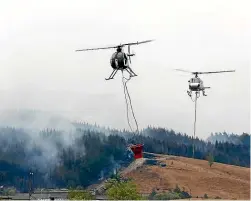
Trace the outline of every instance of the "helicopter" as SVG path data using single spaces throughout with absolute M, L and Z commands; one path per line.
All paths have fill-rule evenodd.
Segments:
M 205 74 L 220 73 L 231 72 L 235 72 L 235 70 L 221 71 L 204 72 L 192 72 L 180 69 L 176 69 L 174 70 L 190 73 L 195 75 L 195 77 L 190 79 L 188 82 L 189 82 L 189 90 L 187 92 L 190 97 L 191 97 L 193 91 L 197 92 L 198 94 L 201 90 L 203 94 L 203 96 L 208 96 L 205 93 L 205 89 L 209 89 L 211 87 L 205 87 L 203 83 L 202 78 L 201 80 L 198 76 L 198 74 Z
M 137 76 L 131 68 L 130 69 L 129 62 L 131 63 L 131 57 L 134 56 L 135 56 L 135 54 L 130 52 L 130 46 L 133 45 L 138 45 L 143 43 L 147 43 L 152 41 L 154 40 L 148 40 L 144 41 L 131 43 L 120 44 L 120 45 L 108 47 L 98 48 L 85 49 L 77 50 L 75 51 L 88 51 L 92 50 L 109 49 L 116 48 L 116 52 L 113 53 L 110 59 L 110 64 L 113 69 L 113 71 L 108 78 L 105 79 L 108 80 L 113 79 L 119 69 L 120 70 L 122 71 L 125 70 L 129 73 L 130 77 L 132 77 Z M 123 47 L 125 46 L 128 46 L 128 53 L 124 53 L 123 51 Z

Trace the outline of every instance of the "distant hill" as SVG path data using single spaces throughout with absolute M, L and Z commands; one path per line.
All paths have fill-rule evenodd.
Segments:
M 211 134 L 207 139 L 207 141 L 215 144 L 217 140 L 217 142 L 226 142 L 235 144 L 239 144 L 246 145 L 250 146 L 250 134 L 244 133 L 241 135 L 232 134 L 228 134 L 225 132 L 221 133 L 219 133 Z

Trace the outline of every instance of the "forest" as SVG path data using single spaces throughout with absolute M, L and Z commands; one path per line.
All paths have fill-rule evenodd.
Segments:
M 41 131 L 33 131 L 19 128 L 5 127 L 0 128 L 0 186 L 12 186 L 21 192 L 27 192 L 30 170 L 33 174 L 32 180 L 34 188 L 53 188 L 86 187 L 91 184 L 95 183 L 104 178 L 111 176 L 115 170 L 121 167 L 126 167 L 133 159 L 132 153 L 127 148 L 127 144 L 144 143 L 144 151 L 156 153 L 188 157 L 192 157 L 192 150 L 193 140 L 190 136 L 167 129 L 155 127 L 148 127 L 142 130 L 137 135 L 125 130 L 118 130 L 106 128 L 79 122 L 74 122 L 74 131 L 63 131 L 51 129 L 45 129 Z M 238 135 L 217 133 L 210 136 L 207 140 L 195 139 L 195 158 L 200 159 L 205 159 L 210 154 L 212 154 L 215 162 L 229 164 L 246 167 L 250 167 L 250 134 L 245 133 Z

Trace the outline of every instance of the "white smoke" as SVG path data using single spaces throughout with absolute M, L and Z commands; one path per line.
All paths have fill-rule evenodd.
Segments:
M 69 131 L 74 130 L 74 126 L 72 125 L 70 121 L 63 117 L 51 112 L 46 112 L 31 110 L 5 110 L 0 112 L 0 125 L 1 127 L 8 126 L 25 129 L 34 130 L 53 129 L 58 130 Z
M 75 141 L 77 136 L 75 135 L 76 131 L 74 125 L 70 121 L 63 117 L 54 113 L 28 110 L 8 110 L 0 112 L 0 127 L 2 128 L 0 136 L 1 142 L 5 145 L 2 148 L 3 151 L 15 143 L 25 142 L 25 152 L 32 154 L 27 156 L 25 159 L 28 165 L 37 165 L 40 171 L 46 172 L 50 169 L 52 169 L 60 163 L 59 156 L 59 150 L 56 144 L 60 144 L 64 148 L 71 147 Z M 78 154 L 85 155 L 85 150 L 83 146 L 80 148 L 75 147 L 74 151 Z M 14 128 L 19 130 L 17 134 L 8 135 L 8 132 L 11 132 L 10 129 L 3 129 L 7 127 Z M 43 136 L 43 131 L 47 132 L 54 131 L 52 136 L 48 137 Z M 38 150 L 39 154 L 33 152 L 34 149 Z

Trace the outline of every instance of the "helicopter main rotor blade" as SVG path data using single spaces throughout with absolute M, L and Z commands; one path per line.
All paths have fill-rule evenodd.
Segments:
M 174 70 L 188 73 L 193 73 L 193 72 L 181 69 L 174 69 Z
M 129 43 L 121 44 L 121 46 L 132 45 L 137 45 L 150 42 L 155 41 L 153 40 L 148 40 L 139 42 Z
M 235 72 L 235 70 L 231 70 L 227 71 L 219 71 L 205 72 L 193 72 L 193 74 L 206 74 L 219 73 L 231 72 Z
M 94 50 L 107 49 L 117 48 L 119 46 L 113 46 L 109 47 L 97 48 L 95 48 L 84 49 L 76 50 L 77 51 L 87 51 Z
M 114 48 L 121 47 L 128 45 L 138 45 L 143 43 L 147 43 L 155 40 L 147 40 L 145 41 L 137 42 L 133 43 L 119 44 L 121 45 L 107 47 L 97 48 L 91 48 L 85 49 L 75 50 L 78 51 L 86 51 L 95 50 L 106 49 L 110 49 Z

